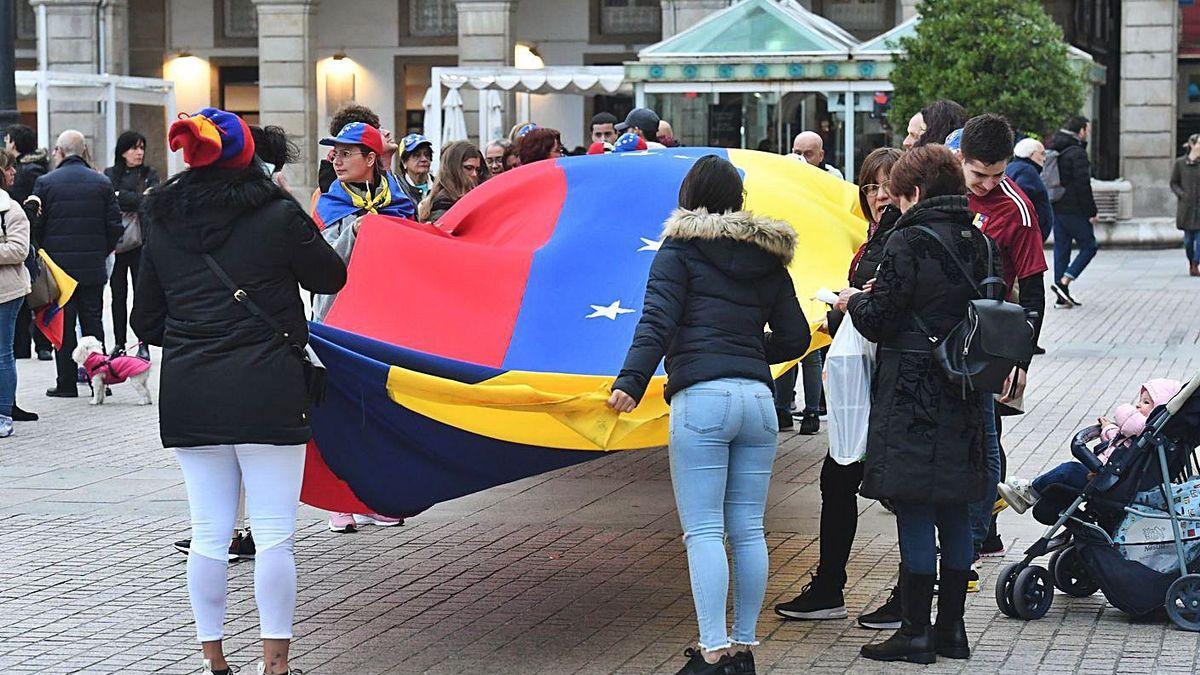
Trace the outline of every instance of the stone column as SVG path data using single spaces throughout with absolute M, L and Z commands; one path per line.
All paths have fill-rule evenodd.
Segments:
M 715 12 L 726 8 L 731 4 L 730 0 L 662 0 L 662 38 L 666 39 L 691 27 L 707 16 Z
M 38 34 L 38 50 L 46 55 L 46 63 L 38 65 L 48 70 L 94 74 L 100 72 L 97 45 L 99 41 L 99 11 L 96 0 L 30 0 L 35 12 L 44 11 L 46 15 L 45 34 Z M 99 104 L 93 102 L 53 100 L 49 100 L 49 114 L 50 146 L 54 143 L 58 135 L 66 129 L 76 129 L 84 134 L 97 162 L 104 160 L 95 154 L 104 150 L 96 145 L 103 130 Z
M 513 21 L 517 0 L 458 0 L 456 6 L 458 14 L 458 43 L 459 65 L 464 67 L 479 66 L 513 66 L 515 40 Z M 473 88 L 464 87 L 459 90 L 463 97 L 467 132 L 473 138 L 477 137 L 479 124 L 479 95 Z M 505 96 L 505 110 L 513 111 L 512 96 Z M 443 99 L 447 90 L 442 89 Z
M 898 24 L 908 20 L 917 15 L 917 5 L 919 0 L 900 0 L 897 8 L 899 16 L 898 17 Z
M 1121 3 L 1121 68 L 1120 153 L 1121 175 L 1133 184 L 1133 212 L 1135 217 L 1166 217 L 1174 213 L 1175 201 L 1169 187 L 1169 179 L 1175 154 L 1177 53 L 1179 36 L 1179 9 L 1176 0 L 1127 0 Z
M 297 194 L 308 195 L 317 184 L 317 110 L 315 64 L 315 37 L 313 21 L 318 0 L 254 0 L 257 10 L 260 96 L 259 103 L 261 125 L 279 125 L 285 129 L 301 151 L 301 162 L 285 167 L 285 176 Z

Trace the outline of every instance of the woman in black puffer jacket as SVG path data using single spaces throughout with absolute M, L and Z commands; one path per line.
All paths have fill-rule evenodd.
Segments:
M 112 183 L 127 231 L 137 222 L 139 209 L 146 191 L 158 184 L 159 178 L 154 169 L 144 163 L 146 138 L 136 131 L 125 131 L 119 136 L 115 145 L 114 164 L 103 171 Z M 128 292 L 131 282 L 136 288 L 141 254 L 141 245 L 130 247 L 119 245 L 109 283 L 112 295 L 112 313 L 114 332 L 114 354 L 123 352 L 127 345 Z M 138 345 L 137 355 L 142 358 L 150 359 L 148 347 L 143 342 Z
M 864 658 L 932 663 L 937 657 L 969 658 L 969 649 L 962 619 L 968 579 L 974 554 L 969 518 L 969 504 L 982 498 L 987 484 L 982 403 L 977 394 L 965 398 L 941 371 L 933 358 L 933 339 L 941 340 L 963 319 L 969 301 L 975 297 L 974 286 L 989 277 L 1000 277 L 999 260 L 989 239 L 973 224 L 974 214 L 968 210 L 962 172 L 958 160 L 941 144 L 913 148 L 895 163 L 890 175 L 890 191 L 903 212 L 887 242 L 872 290 L 846 289 L 838 299 L 864 337 L 878 344 L 862 491 L 867 498 L 892 500 L 896 510 L 902 562 L 900 589 L 902 613 L 900 630 L 885 642 L 862 647 Z M 941 567 L 936 633 L 929 623 L 938 551 L 934 543 L 935 525 L 940 545 Z M 949 246 L 974 278 L 967 279 L 945 247 Z
M 208 672 L 229 672 L 222 649 L 227 553 L 238 509 L 239 486 L 243 485 L 256 545 L 255 583 L 266 674 L 287 673 L 296 583 L 292 546 L 307 442 L 311 436 L 303 362 L 295 350 L 307 343 L 308 333 L 299 287 L 315 293 L 336 294 L 346 282 L 346 267 L 296 201 L 254 163 L 254 145 L 248 126 L 233 114 L 211 108 L 171 125 L 171 148 L 182 148 L 189 168 L 149 194 L 142 209 L 146 236 L 131 321 L 133 329 L 149 343 L 163 346 L 160 399 L 160 430 L 164 446 L 173 449 L 184 475 L 192 518 L 192 537 L 188 559 L 188 589 Z M 279 325 L 282 335 L 248 307 L 251 301 Z M 218 266 L 240 291 L 237 297 L 209 264 Z
M 768 563 L 762 520 L 778 435 L 769 365 L 799 358 L 807 349 L 811 336 L 787 269 L 796 243 L 795 231 L 790 225 L 743 212 L 743 185 L 737 169 L 725 159 L 707 155 L 696 162 L 680 187 L 679 207 L 665 223 L 664 241 L 652 264 L 642 314 L 622 371 L 614 383 L 609 405 L 622 413 L 635 409 L 665 354 L 667 378 L 665 396 L 670 405 L 670 463 L 676 502 L 687 548 L 689 569 L 700 630 L 699 650 L 687 649 L 688 660 L 679 674 L 754 673 L 750 647 L 756 643 L 756 622 L 765 593 Z M 726 624 L 726 598 L 730 581 L 725 546 L 726 533 L 734 561 L 734 620 L 731 632 Z M 773 332 L 763 333 L 768 322 Z

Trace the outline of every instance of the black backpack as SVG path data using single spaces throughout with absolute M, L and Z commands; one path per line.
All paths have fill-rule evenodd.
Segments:
M 932 333 L 916 313 L 914 318 L 918 328 L 934 345 L 934 358 L 950 382 L 961 387 L 964 400 L 971 392 L 1001 394 L 1005 382 L 1014 367 L 1031 361 L 1033 349 L 1033 329 L 1022 306 L 1002 300 L 1004 279 L 992 275 L 977 283 L 971 271 L 958 257 L 950 246 L 933 230 L 924 226 L 913 227 L 929 235 L 943 247 L 971 285 L 977 297 L 969 302 L 965 318 L 941 338 Z M 991 270 L 993 263 L 993 242 L 985 236 L 988 258 L 986 270 Z

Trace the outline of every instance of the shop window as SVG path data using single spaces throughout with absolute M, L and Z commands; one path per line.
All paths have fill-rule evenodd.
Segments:
M 243 118 L 249 124 L 258 124 L 260 111 L 259 96 L 259 71 L 257 66 L 226 66 L 218 68 L 219 108 L 231 112 Z
M 591 42 L 652 43 L 662 39 L 662 9 L 660 0 L 592 0 L 591 9 Z
M 458 65 L 455 56 L 437 57 L 420 57 L 398 56 L 394 60 L 395 84 L 395 115 L 396 123 L 395 136 L 399 138 L 408 133 L 424 133 L 425 111 L 423 104 L 424 98 L 432 83 L 431 70 L 434 66 L 451 67 Z
M 252 0 L 217 0 L 213 5 L 215 10 L 214 23 L 215 31 L 214 44 L 219 47 L 257 46 L 258 26 L 257 10 Z
M 835 23 L 859 39 L 867 39 L 878 35 L 892 28 L 895 24 L 896 13 L 894 0 L 814 0 L 813 8 L 816 12 Z
M 457 43 L 458 25 L 457 9 L 455 0 L 399 0 L 399 24 L 401 45 L 452 45 Z
M 26 1 L 13 2 L 15 33 L 18 48 L 33 48 L 36 44 L 36 15 L 31 5 Z

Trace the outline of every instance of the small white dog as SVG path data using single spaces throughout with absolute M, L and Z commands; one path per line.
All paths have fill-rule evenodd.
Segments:
M 149 361 L 132 356 L 122 355 L 115 357 L 109 357 L 104 353 L 103 346 L 94 336 L 84 336 L 79 339 L 78 344 L 72 355 L 73 360 L 87 371 L 91 379 L 92 388 L 91 405 L 99 405 L 104 403 L 107 386 L 118 384 L 128 381 L 138 393 L 137 405 L 150 405 L 152 401 L 147 382 L 151 365 Z

